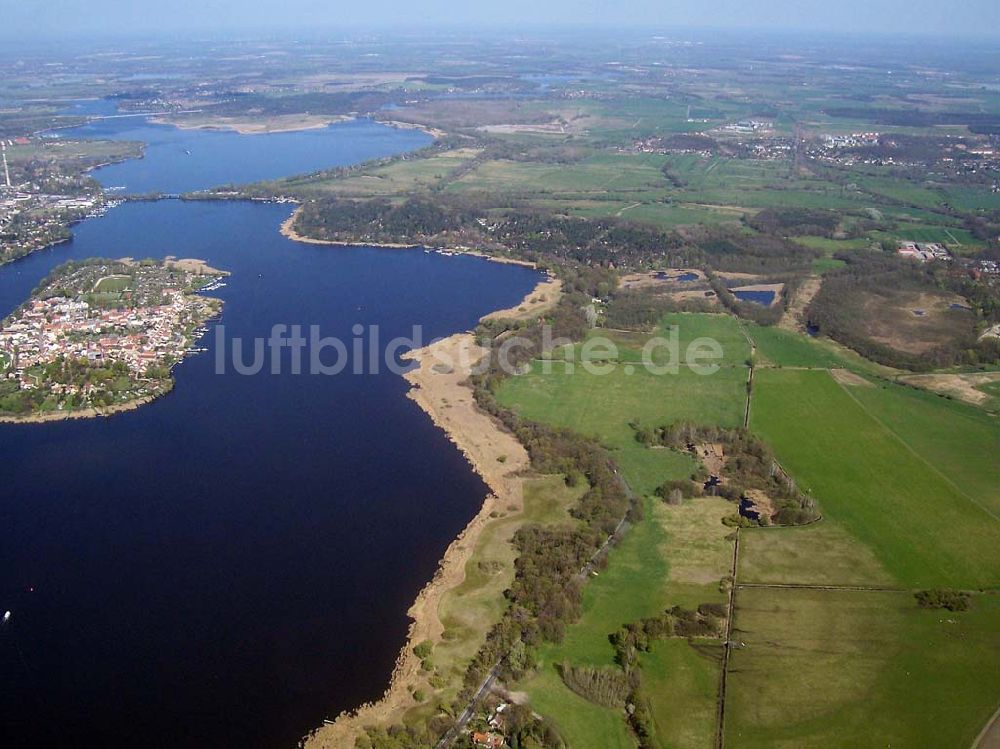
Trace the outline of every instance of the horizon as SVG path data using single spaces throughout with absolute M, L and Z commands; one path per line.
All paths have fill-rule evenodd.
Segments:
M 281 35 L 413 31 L 527 33 L 562 31 L 569 33 L 641 31 L 671 33 L 714 32 L 844 35 L 862 37 L 1000 39 L 1000 4 L 976 0 L 954 7 L 927 0 L 848 0 L 836 6 L 814 0 L 804 2 L 755 0 L 740 3 L 726 0 L 711 8 L 686 0 L 662 9 L 649 0 L 627 0 L 612 7 L 596 2 L 581 4 L 558 0 L 541 7 L 523 0 L 467 7 L 440 0 L 408 5 L 397 0 L 373 0 L 361 6 L 331 8 L 313 0 L 292 0 L 280 7 L 252 8 L 232 0 L 209 2 L 182 0 L 165 7 L 136 7 L 120 0 L 64 0 L 48 4 L 26 3 L 6 9 L 0 39 L 21 40 L 28 34 L 35 42 L 71 38 L 131 38 L 158 35 L 194 34 L 213 38 L 266 33 Z

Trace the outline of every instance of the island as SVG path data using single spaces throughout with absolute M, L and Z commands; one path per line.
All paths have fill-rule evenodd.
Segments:
M 135 408 L 172 390 L 172 367 L 197 350 L 192 346 L 205 331 L 205 322 L 221 313 L 222 301 L 196 293 L 221 288 L 226 273 L 193 259 L 140 260 L 99 258 L 59 265 L 36 289 L 29 300 L 3 321 L 0 331 L 0 421 L 41 421 L 98 416 Z

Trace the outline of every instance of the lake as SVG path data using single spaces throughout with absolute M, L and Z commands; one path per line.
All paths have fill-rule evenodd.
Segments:
M 405 612 L 454 537 L 476 513 L 487 489 L 458 451 L 406 395 L 408 385 L 397 374 L 317 376 L 291 374 L 215 374 L 216 325 L 225 326 L 225 339 L 267 337 L 273 324 L 319 325 L 323 335 L 351 340 L 353 324 L 378 325 L 384 341 L 422 326 L 425 340 L 470 328 L 485 312 L 514 304 L 534 286 L 540 275 L 526 268 L 410 250 L 327 247 L 289 242 L 277 230 L 292 208 L 272 203 L 166 201 L 126 204 L 76 227 L 73 241 L 0 268 L 0 307 L 6 315 L 56 264 L 92 256 L 198 257 L 233 274 L 217 295 L 226 302 L 223 314 L 200 344 L 210 350 L 187 359 L 175 369 L 175 391 L 143 408 L 109 418 L 34 425 L 0 425 L 0 610 L 12 609 L 14 618 L 0 630 L 0 745 L 7 746 L 288 747 L 322 720 L 382 694 L 409 624 Z M 129 189 L 191 189 L 216 183 L 224 170 L 211 149 L 198 147 L 199 159 L 169 155 L 178 141 L 200 144 L 225 135 L 230 141 L 219 157 L 224 164 L 266 145 L 292 150 L 284 171 L 301 170 L 308 144 L 325 143 L 310 169 L 413 148 L 415 134 L 364 122 L 304 133 L 262 136 L 178 131 L 150 149 L 142 170 L 129 163 L 100 171 L 104 184 L 126 183 Z M 119 120 L 117 134 L 132 138 L 149 126 Z M 164 163 L 163 184 L 143 169 Z
M 431 136 L 418 130 L 396 129 L 366 120 L 349 121 L 311 130 L 246 136 L 231 131 L 183 130 L 167 125 L 151 124 L 144 117 L 122 116 L 92 121 L 88 125 L 54 132 L 60 137 L 141 141 L 147 144 L 144 157 L 107 166 L 95 171 L 94 176 L 106 187 L 125 187 L 129 193 L 177 193 L 275 178 L 351 164 L 420 148 L 432 142 Z

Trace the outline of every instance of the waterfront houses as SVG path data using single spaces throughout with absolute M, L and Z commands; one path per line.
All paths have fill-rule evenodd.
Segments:
M 170 368 L 189 352 L 201 324 L 219 311 L 220 302 L 191 292 L 217 280 L 220 274 L 205 268 L 185 269 L 165 263 L 121 261 L 96 261 L 57 270 L 34 296 L 2 324 L 0 336 L 0 411 L 21 411 L 25 405 L 61 408 L 108 405 L 162 390 L 168 381 Z

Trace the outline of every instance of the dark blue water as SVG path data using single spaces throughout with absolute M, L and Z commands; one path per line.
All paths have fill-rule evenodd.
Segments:
M 148 144 L 144 158 L 107 166 L 92 173 L 106 187 L 124 187 L 131 193 L 179 193 L 224 185 L 252 182 L 345 165 L 419 148 L 431 142 L 431 137 L 421 131 L 396 129 L 366 120 L 350 121 L 319 129 L 294 132 L 246 135 L 225 131 L 183 130 L 172 126 L 151 124 L 141 117 L 120 117 L 94 121 L 84 126 L 55 132 L 62 137 L 142 141 Z
M 760 512 L 752 508 L 756 507 L 752 501 L 746 498 L 741 498 L 739 501 L 739 515 L 752 521 L 758 521 L 760 517 Z
M 658 279 L 685 283 L 695 281 L 699 279 L 698 274 L 689 272 L 673 275 L 670 273 L 664 271 L 660 271 L 655 274 Z
M 775 296 L 775 291 L 747 290 L 730 290 L 735 297 L 740 300 L 758 304 L 767 307 L 773 303 Z
M 486 489 L 455 448 L 405 395 L 407 385 L 398 375 L 350 376 L 267 375 L 215 374 L 215 330 L 202 340 L 210 350 L 178 365 L 174 392 L 142 409 L 105 419 L 0 427 L 0 610 L 11 609 L 15 617 L 0 632 L 0 746 L 287 747 L 328 716 L 382 694 L 407 628 L 405 610 L 433 573 L 444 549 L 477 510 Z M 274 323 L 320 325 L 323 334 L 351 340 L 353 324 L 379 324 L 384 341 L 422 324 L 427 339 L 470 328 L 485 311 L 514 304 L 537 282 L 537 274 L 524 268 L 408 250 L 325 247 L 292 243 L 276 231 L 290 208 L 267 204 L 163 201 L 128 204 L 76 227 L 74 241 L 0 268 L 0 311 L 11 311 L 58 262 L 91 256 L 193 256 L 233 272 L 223 290 L 226 338 L 267 336 Z

